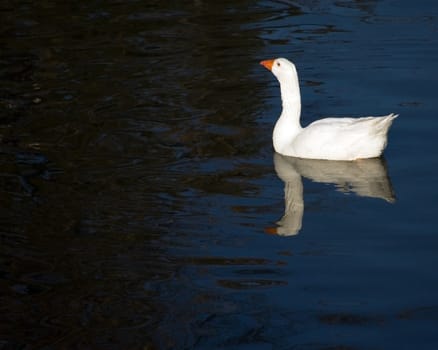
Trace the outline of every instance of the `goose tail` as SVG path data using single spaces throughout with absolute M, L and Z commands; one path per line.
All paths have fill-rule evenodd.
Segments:
M 384 117 L 376 118 L 376 128 L 378 131 L 378 133 L 381 133 L 386 134 L 388 130 L 392 124 L 393 120 L 397 118 L 400 115 L 392 113 Z

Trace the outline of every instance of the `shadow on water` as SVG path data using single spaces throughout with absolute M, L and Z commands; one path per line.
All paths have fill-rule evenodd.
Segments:
M 254 29 L 241 29 L 266 15 L 245 2 L 235 6 L 232 2 L 209 4 L 194 0 L 176 7 L 172 5 L 111 2 L 105 5 L 92 4 L 6 3 L 1 6 L 3 48 L 0 59 L 0 100 L 2 240 L 1 256 L 2 312 L 1 345 L 8 348 L 84 346 L 113 348 L 158 344 L 162 347 L 174 347 L 177 340 L 184 344 L 186 335 L 166 326 L 173 323 L 169 308 L 174 296 L 160 291 L 186 262 L 173 257 L 167 250 L 171 239 L 168 235 L 196 208 L 186 207 L 193 191 L 211 191 L 214 186 L 224 192 L 231 172 L 241 178 L 246 175 L 229 163 L 228 157 L 249 157 L 258 153 L 262 145 L 269 145 L 269 137 L 262 137 L 255 119 L 261 104 L 254 86 L 249 58 L 261 44 Z M 249 187 L 241 182 L 240 189 L 230 182 L 229 193 L 237 194 Z M 248 175 L 258 177 L 265 167 L 259 167 Z M 228 261 L 217 260 L 214 264 L 227 265 Z
M 438 320 L 434 299 L 438 285 L 433 276 L 432 204 L 412 209 L 412 203 L 435 195 L 427 187 L 429 173 L 408 163 L 427 158 L 436 147 L 431 137 L 410 138 L 412 130 L 428 131 L 411 121 L 419 117 L 433 125 L 434 87 L 426 67 L 436 67 L 436 39 L 425 40 L 436 27 L 436 17 L 415 11 L 401 10 L 379 2 L 279 1 L 208 2 L 196 0 L 179 3 L 122 1 L 65 3 L 4 1 L 0 5 L 0 237 L 0 349 L 64 348 L 117 349 L 212 349 L 216 348 L 263 349 L 360 349 L 423 344 L 419 339 L 438 344 L 429 331 Z M 271 130 L 279 109 L 278 88 L 257 63 L 262 59 L 282 55 L 294 59 L 302 75 L 304 124 L 320 116 L 353 114 L 375 108 L 389 113 L 397 106 L 401 121 L 394 126 L 394 139 L 389 141 L 388 156 L 399 202 L 384 208 L 380 201 L 367 202 L 366 196 L 392 201 L 394 196 L 384 161 L 374 160 L 352 164 L 309 162 L 275 156 L 272 164 Z M 284 211 L 281 177 L 285 183 L 286 211 L 278 230 L 307 231 L 288 239 L 263 234 L 263 229 Z M 424 178 L 413 191 L 408 191 L 413 177 Z M 338 188 L 325 198 L 327 182 Z M 399 333 L 398 342 L 385 335 Z M 416 60 L 414 54 L 428 53 Z M 414 230 L 421 239 L 412 239 Z

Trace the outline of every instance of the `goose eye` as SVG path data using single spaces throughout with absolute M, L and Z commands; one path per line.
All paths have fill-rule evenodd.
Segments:
M 278 67 L 281 66 L 281 65 L 278 61 L 277 64 Z

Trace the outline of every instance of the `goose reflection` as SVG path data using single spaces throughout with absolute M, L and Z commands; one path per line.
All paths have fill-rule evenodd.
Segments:
M 284 192 L 285 200 L 285 212 L 283 216 L 277 223 L 278 227 L 274 228 L 267 228 L 266 232 L 287 236 L 297 234 L 301 228 L 304 209 L 302 176 L 316 182 L 335 184 L 338 191 L 345 192 L 353 192 L 360 196 L 378 198 L 385 200 L 391 203 L 395 201 L 394 193 L 387 172 L 385 163 L 381 158 L 365 159 L 357 161 L 336 161 L 303 159 L 285 156 L 275 153 L 274 156 L 274 164 L 277 175 L 285 184 Z

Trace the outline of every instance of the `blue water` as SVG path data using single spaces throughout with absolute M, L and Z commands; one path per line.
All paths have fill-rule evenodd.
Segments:
M 387 1 L 257 1 L 210 3 L 195 1 L 183 4 L 123 3 L 1 5 L 4 48 L 0 54 L 0 197 L 1 213 L 0 284 L 1 288 L 0 349 L 59 348 L 238 349 L 432 349 L 438 346 L 438 279 L 434 269 L 438 263 L 437 209 L 438 127 L 436 94 L 438 77 L 438 4 L 426 1 Z M 281 108 L 278 81 L 257 62 L 282 55 L 296 63 L 301 82 L 303 126 L 321 117 L 399 114 L 390 131 L 389 144 L 382 159 L 349 163 L 293 160 L 273 154 L 271 132 Z

